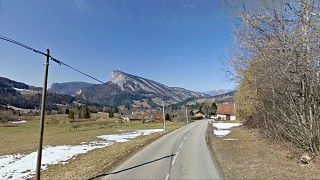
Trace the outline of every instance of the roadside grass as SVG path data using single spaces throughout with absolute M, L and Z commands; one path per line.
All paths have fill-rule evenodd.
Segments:
M 144 124 L 141 122 L 115 123 L 117 119 L 104 118 L 93 121 L 84 122 L 80 128 L 76 130 L 72 128 L 68 118 L 64 115 L 46 115 L 46 121 L 44 135 L 44 146 L 49 145 L 55 146 L 58 145 L 68 145 L 79 144 L 82 142 L 87 142 L 92 140 L 96 140 L 98 135 L 111 134 L 118 134 L 120 130 L 128 131 L 138 129 L 149 129 L 162 128 L 162 123 L 148 124 Z M 6 127 L 0 126 L 0 138 L 1 136 L 0 145 L 0 155 L 14 154 L 19 153 L 28 153 L 36 151 L 38 144 L 39 122 L 39 116 L 21 116 L 23 117 L 17 117 L 17 119 L 27 120 L 27 123 L 21 124 L 15 127 Z M 168 127 L 172 126 L 174 129 L 180 126 L 179 124 L 172 122 L 173 123 L 168 123 Z M 101 128 L 100 124 L 105 124 L 108 123 L 108 127 Z M 58 122 L 57 124 L 53 123 L 52 124 L 49 122 Z M 91 124 L 91 126 L 85 125 L 83 124 Z
M 62 164 L 54 165 L 49 166 L 47 170 L 43 172 L 41 178 L 44 179 L 89 179 L 97 176 L 102 174 L 109 173 L 123 162 L 128 159 L 147 145 L 149 144 L 163 135 L 163 133 L 157 133 L 151 135 L 145 136 L 141 136 L 130 141 L 125 143 L 115 143 L 114 145 L 101 149 L 97 149 L 89 152 L 85 154 L 81 154 L 67 164 L 63 165 Z M 167 133 L 176 129 L 181 126 L 174 123 L 169 123 L 167 129 Z M 105 175 L 101 178 L 106 177 Z
M 320 175 L 320 162 L 319 158 L 314 159 L 310 164 L 303 164 L 299 163 L 300 152 L 288 146 L 277 144 L 262 137 L 259 133 L 244 127 L 236 127 L 231 129 L 231 133 L 224 137 L 218 137 L 213 134 L 213 129 L 212 124 L 209 124 L 207 131 L 207 139 L 209 147 L 224 179 L 319 179 Z M 240 139 L 237 141 L 227 141 L 223 139 Z

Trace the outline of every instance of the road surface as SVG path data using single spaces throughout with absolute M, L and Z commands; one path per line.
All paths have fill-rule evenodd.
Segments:
M 221 177 L 214 162 L 211 157 L 205 141 L 205 136 L 206 128 L 208 124 L 208 120 L 201 120 L 203 121 L 198 121 L 181 128 L 162 137 L 146 147 L 112 172 L 103 177 L 106 179 L 161 179 L 221 179 Z

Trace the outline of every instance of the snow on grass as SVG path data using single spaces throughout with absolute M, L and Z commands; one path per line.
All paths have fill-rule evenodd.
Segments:
M 17 91 L 28 91 L 30 90 L 24 89 L 16 88 L 12 88 L 15 89 Z
M 14 124 L 20 124 L 27 123 L 27 121 L 23 120 L 18 120 L 14 121 L 8 121 L 9 123 Z
M 220 137 L 228 135 L 231 131 L 229 130 L 214 130 L 214 134 L 217 136 L 222 136 Z
M 217 122 L 218 123 L 213 123 L 213 126 L 219 129 L 229 129 L 233 127 L 236 127 L 242 125 L 241 123 L 231 123 Z
M 235 127 L 243 125 L 240 123 L 232 123 L 216 122 L 218 123 L 213 123 L 213 125 L 216 129 L 217 127 L 217 130 L 214 130 L 214 134 L 217 136 L 222 137 L 228 135 L 231 131 L 232 130 L 227 130 L 232 128 Z
M 161 129 L 153 129 L 149 130 L 138 130 L 128 133 L 117 134 L 97 136 L 103 140 L 99 141 L 83 142 L 81 144 L 77 145 L 46 146 L 43 150 L 42 161 L 42 170 L 46 169 L 48 165 L 61 164 L 66 164 L 68 160 L 72 159 L 77 155 L 86 153 L 92 150 L 105 147 L 110 146 L 116 142 L 127 142 L 137 137 L 142 136 L 148 135 L 159 132 L 164 131 Z M 0 179 L 25 179 L 33 177 L 35 174 L 36 168 L 35 168 L 37 156 L 37 151 L 29 154 L 20 154 L 0 156 Z
M 119 134 L 105 135 L 99 136 L 97 137 L 108 141 L 123 142 L 127 142 L 131 140 L 129 139 L 133 139 L 139 136 L 143 136 L 152 134 L 153 133 L 161 132 L 164 130 L 162 129 L 153 129 L 149 130 L 138 130 L 133 133 L 125 133 Z

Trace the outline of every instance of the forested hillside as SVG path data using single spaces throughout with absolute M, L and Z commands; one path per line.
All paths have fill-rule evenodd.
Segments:
M 40 107 L 41 101 L 41 88 L 34 87 L 2 77 L 0 77 L 0 105 L 6 106 L 11 105 L 9 106 L 14 106 L 19 108 L 32 109 L 36 109 Z M 56 105 L 59 104 L 71 104 L 75 99 L 74 97 L 66 95 L 62 95 L 54 93 L 48 93 L 47 96 L 47 110 L 50 110 L 57 109 Z

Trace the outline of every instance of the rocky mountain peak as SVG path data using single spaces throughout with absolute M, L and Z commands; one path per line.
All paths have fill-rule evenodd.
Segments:
M 111 81 L 109 81 L 105 84 L 90 85 L 86 86 L 86 84 L 70 83 L 65 84 L 61 82 L 61 87 L 55 85 L 49 89 L 53 92 L 64 94 L 69 94 L 77 96 L 79 98 L 86 100 L 90 102 L 108 104 L 108 103 L 120 105 L 123 103 L 132 104 L 133 100 L 146 100 L 152 104 L 159 99 L 166 99 L 167 103 L 171 104 L 183 101 L 189 98 L 206 97 L 207 95 L 203 93 L 187 90 L 183 88 L 174 87 L 170 87 L 161 83 L 148 79 L 126 73 L 115 69 L 112 73 Z
M 118 78 L 120 76 L 126 76 L 127 74 L 121 71 L 117 70 L 113 70 L 112 73 L 112 80 Z
M 114 70 L 112 73 L 112 77 L 111 81 L 112 83 L 118 85 L 122 90 L 126 90 L 124 88 L 124 86 L 129 79 L 130 79 L 129 75 L 123 72 L 118 70 Z

